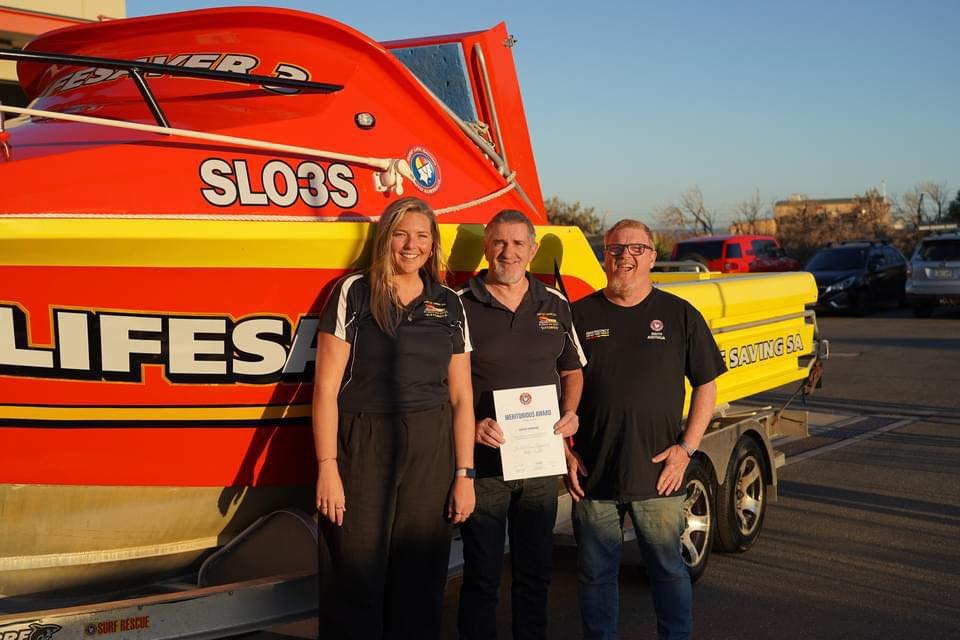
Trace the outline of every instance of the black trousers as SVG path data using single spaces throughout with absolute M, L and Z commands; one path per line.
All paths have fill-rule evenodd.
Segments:
M 338 462 L 347 502 L 342 528 L 321 518 L 323 534 L 330 551 L 330 575 L 323 577 L 320 608 L 320 637 L 325 640 L 438 639 L 452 530 L 445 518 L 445 507 L 454 469 L 451 408 L 446 406 L 424 411 L 394 414 L 341 414 L 338 432 Z
M 478 479 L 475 484 L 477 503 L 474 513 L 461 527 L 464 549 L 464 569 L 459 606 L 459 635 L 462 640 L 494 640 L 497 636 L 496 612 L 499 586 L 504 557 L 504 545 L 509 521 L 509 535 L 512 576 L 511 597 L 513 619 L 512 628 L 514 640 L 539 640 L 547 638 L 547 599 L 552 570 L 553 534 L 557 510 L 558 482 L 555 476 L 521 480 L 505 481 L 500 477 Z

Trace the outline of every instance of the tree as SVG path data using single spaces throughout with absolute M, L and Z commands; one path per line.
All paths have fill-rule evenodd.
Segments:
M 857 195 L 853 197 L 853 228 L 849 230 L 853 237 L 861 236 L 865 234 L 877 237 L 884 237 L 888 231 L 889 211 L 890 207 L 885 198 L 875 189 L 870 189 L 861 196 Z
M 948 217 L 958 223 L 960 223 L 960 190 L 958 190 L 957 195 L 954 200 L 949 203 L 948 210 Z
M 940 224 L 944 209 L 947 205 L 949 195 L 946 183 L 936 183 L 932 181 L 927 181 L 919 184 L 917 188 L 931 203 L 931 205 L 936 207 L 936 215 L 935 222 Z
M 587 236 L 598 234 L 603 230 L 604 225 L 602 220 L 596 215 L 594 207 L 584 207 L 580 202 L 568 203 L 556 196 L 552 196 L 544 201 L 548 222 L 555 225 L 570 226 L 578 226 Z
M 703 194 L 697 185 L 691 187 L 681 196 L 679 206 L 671 203 L 666 206 L 654 210 L 654 216 L 660 224 L 666 227 L 708 235 L 713 235 L 716 213 L 705 206 Z
M 760 200 L 759 191 L 760 190 L 756 189 L 751 199 L 740 202 L 734 209 L 735 215 L 734 223 L 737 228 L 739 233 L 746 233 L 755 234 L 760 232 L 760 225 L 762 205 Z
M 927 222 L 924 207 L 924 194 L 919 187 L 914 187 L 912 190 L 903 194 L 899 201 L 895 197 L 893 201 L 897 212 L 902 217 L 911 221 L 916 229 Z

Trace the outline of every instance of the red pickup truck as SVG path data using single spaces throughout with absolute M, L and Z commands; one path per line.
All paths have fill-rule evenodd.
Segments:
M 671 260 L 692 260 L 705 264 L 709 270 L 729 273 L 744 272 L 794 271 L 802 268 L 800 262 L 787 256 L 774 236 L 742 234 L 690 238 L 676 243 L 672 249 Z

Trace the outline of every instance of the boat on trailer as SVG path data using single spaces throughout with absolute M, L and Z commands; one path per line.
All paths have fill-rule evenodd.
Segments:
M 537 277 L 561 287 L 574 301 L 604 285 L 604 274 L 579 228 L 548 226 L 512 55 L 513 39 L 502 24 L 484 31 L 382 43 L 327 18 L 285 9 L 233 8 L 192 11 L 78 26 L 44 34 L 22 51 L 1 51 L 0 58 L 16 60 L 21 83 L 31 102 L 27 108 L 0 107 L 0 228 L 0 597 L 43 596 L 143 581 L 194 566 L 265 514 L 290 505 L 311 510 L 316 472 L 310 425 L 311 384 L 318 315 L 335 279 L 365 264 L 372 223 L 390 200 L 410 194 L 424 199 L 437 211 L 453 284 L 483 268 L 482 225 L 501 209 L 519 209 L 535 223 L 541 248 L 531 267 Z M 816 352 L 813 318 L 803 308 L 817 297 L 814 282 L 806 274 L 763 274 L 735 278 L 709 274 L 662 274 L 657 285 L 690 300 L 704 313 L 732 369 L 718 381 L 722 403 L 807 377 Z

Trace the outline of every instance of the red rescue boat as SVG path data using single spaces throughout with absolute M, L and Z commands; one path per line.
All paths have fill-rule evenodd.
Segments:
M 539 225 L 547 223 L 506 28 L 382 44 L 327 18 L 281 9 L 239 8 L 202 10 L 72 27 L 43 35 L 22 52 L 0 54 L 18 60 L 18 77 L 32 101 L 27 109 L 6 108 L 0 150 L 0 596 L 42 593 L 181 570 L 273 508 L 295 504 L 311 507 L 315 467 L 309 417 L 317 316 L 333 279 L 363 265 L 371 220 L 400 194 L 423 197 L 439 212 L 454 278 L 464 279 L 482 263 L 479 225 L 503 208 L 520 209 Z M 600 286 L 603 276 L 579 230 L 552 228 L 533 270 L 552 283 L 558 273 L 574 297 Z

